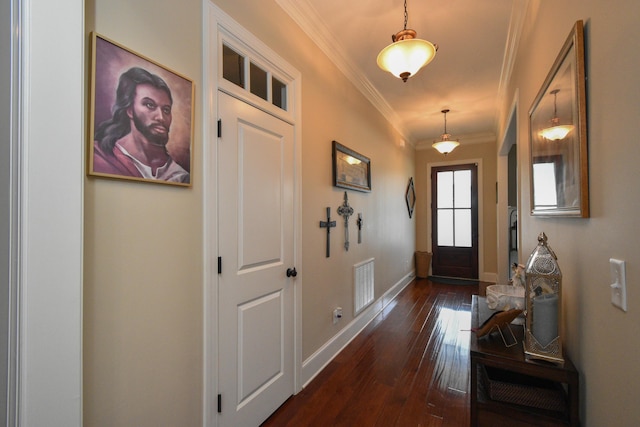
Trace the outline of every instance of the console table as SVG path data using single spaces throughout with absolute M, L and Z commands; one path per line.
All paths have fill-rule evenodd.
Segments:
M 471 426 L 579 426 L 579 402 L 578 398 L 579 376 L 574 364 L 565 356 L 563 366 L 543 361 L 534 361 L 525 359 L 523 347 L 523 325 L 510 325 L 518 343 L 511 347 L 506 347 L 500 335 L 496 332 L 480 338 L 471 332 L 470 345 L 471 373 Z M 488 317 L 485 297 L 473 296 L 472 305 L 472 327 L 476 328 Z M 526 401 L 534 396 L 536 402 Z

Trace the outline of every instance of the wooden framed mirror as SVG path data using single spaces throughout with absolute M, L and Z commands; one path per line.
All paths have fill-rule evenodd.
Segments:
M 530 160 L 531 194 L 531 214 L 535 216 L 548 216 L 589 217 L 588 164 L 586 106 L 586 98 L 583 21 L 577 21 L 570 33 L 533 103 L 529 113 L 531 152 Z

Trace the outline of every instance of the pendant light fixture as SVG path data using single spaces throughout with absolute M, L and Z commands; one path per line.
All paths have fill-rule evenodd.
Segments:
M 419 70 L 432 61 L 435 56 L 437 50 L 437 46 L 430 42 L 416 38 L 417 34 L 415 30 L 407 29 L 408 16 L 407 9 L 407 0 L 404 0 L 404 29 L 392 35 L 392 43 L 383 49 L 379 54 L 377 58 L 377 63 L 380 68 L 390 73 L 406 82 L 408 78 L 416 74 Z
M 451 140 L 451 135 L 447 133 L 446 122 L 446 114 L 451 110 L 447 109 L 444 109 L 441 111 L 444 115 L 444 132 L 441 136 L 441 140 L 433 143 L 432 147 L 441 153 L 446 155 L 453 151 L 461 143 L 456 140 Z
M 550 92 L 554 97 L 554 112 L 553 116 L 551 120 L 551 127 L 546 128 L 540 131 L 539 135 L 548 140 L 554 141 L 563 139 L 574 129 L 574 125 L 561 125 L 557 113 L 557 93 L 561 90 L 555 89 Z

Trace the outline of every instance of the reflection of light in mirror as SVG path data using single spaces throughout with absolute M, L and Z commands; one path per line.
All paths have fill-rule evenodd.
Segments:
M 542 130 L 539 134 L 542 137 L 548 140 L 560 140 L 565 138 L 567 134 L 573 130 L 574 126 L 572 125 L 560 125 L 560 120 L 558 116 L 557 109 L 557 95 L 560 91 L 560 89 L 555 89 L 550 92 L 554 97 L 554 111 L 553 116 L 551 120 L 551 127 Z
M 533 173 L 534 187 L 536 190 L 534 196 L 534 206 L 537 208 L 553 208 L 557 207 L 557 193 L 556 188 L 555 163 L 535 163 L 533 166 Z
M 351 156 L 346 156 L 345 159 L 346 162 L 351 165 L 356 165 L 361 163 L 361 161 Z
M 564 139 L 568 134 L 570 132 L 575 128 L 571 125 L 559 125 L 544 129 L 538 134 L 545 139 L 555 141 Z

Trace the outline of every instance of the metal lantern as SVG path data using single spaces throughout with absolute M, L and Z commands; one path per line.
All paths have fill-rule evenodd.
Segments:
M 554 252 L 547 244 L 547 237 L 543 231 L 538 237 L 538 245 L 531 254 L 526 265 L 525 274 L 526 285 L 525 290 L 526 312 L 524 350 L 526 357 L 545 360 L 556 363 L 563 363 L 562 350 L 562 344 L 560 335 L 561 315 L 561 289 L 562 275 Z

